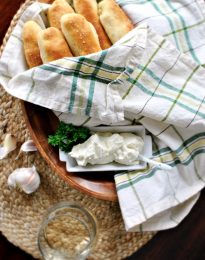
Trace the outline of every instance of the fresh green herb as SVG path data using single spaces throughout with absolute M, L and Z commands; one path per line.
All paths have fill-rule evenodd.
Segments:
M 70 152 L 73 146 L 83 142 L 87 140 L 90 136 L 90 131 L 88 128 L 79 126 L 75 126 L 71 124 L 67 124 L 61 121 L 54 135 L 49 135 L 48 138 L 48 143 L 55 147 L 59 147 L 62 151 L 69 152 Z

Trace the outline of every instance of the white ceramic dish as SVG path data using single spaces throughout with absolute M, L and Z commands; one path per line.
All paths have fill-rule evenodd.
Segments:
M 103 165 L 88 165 L 84 167 L 80 166 L 78 166 L 76 160 L 73 158 L 68 154 L 60 150 L 59 151 L 59 157 L 61 161 L 66 162 L 66 170 L 70 172 L 87 172 L 96 171 L 94 172 L 101 171 L 116 171 L 133 170 L 137 170 L 146 168 L 147 163 L 139 160 L 139 164 L 129 166 L 116 163 L 111 163 Z M 111 132 L 115 133 L 124 132 L 129 132 L 134 133 L 141 137 L 144 141 L 144 148 L 141 154 L 149 159 L 152 155 L 152 142 L 151 137 L 145 134 L 145 128 L 142 126 L 136 125 L 138 126 L 122 126 L 100 127 L 91 127 L 90 130 L 94 132 Z

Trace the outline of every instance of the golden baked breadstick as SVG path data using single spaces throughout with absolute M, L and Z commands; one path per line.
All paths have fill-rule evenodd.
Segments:
M 50 4 L 54 2 L 54 0 L 38 0 L 38 2 L 43 3 Z M 72 2 L 72 0 L 66 0 L 70 5 Z
M 49 4 L 53 3 L 54 0 L 38 0 L 38 2 L 43 3 Z
M 64 15 L 61 19 L 61 25 L 62 31 L 72 51 L 75 56 L 81 56 L 100 51 L 101 49 L 99 41 L 98 36 L 93 25 L 85 19 L 82 15 L 73 13 L 74 14 L 68 14 Z
M 124 12 L 117 3 L 113 0 L 104 0 L 98 4 L 98 10 L 100 18 L 100 20 L 104 28 L 112 43 L 115 43 L 131 30 L 134 28 L 132 23 L 125 13 Z
M 23 43 L 25 56 L 27 63 L 29 67 L 30 68 L 38 66 L 42 64 L 42 62 L 40 54 L 40 50 L 39 50 L 37 38 L 39 33 L 42 31 L 41 27 L 35 22 L 33 21 L 29 21 L 25 23 L 23 29 L 23 36 L 22 34 L 23 39 Z
M 96 0 L 73 0 L 73 4 L 76 12 L 82 15 L 91 23 L 92 23 L 95 28 L 99 38 L 100 44 L 102 49 L 106 49 L 110 47 L 112 45 L 109 39 L 100 22 L 98 14 L 98 9 Z
M 68 4 L 66 0 L 55 0 L 51 6 L 49 7 L 48 12 L 48 19 L 51 27 L 55 27 L 61 30 L 61 26 L 60 22 L 61 18 L 64 14 L 71 13 L 75 12 L 74 11 L 72 7 Z
M 69 57 L 73 56 L 64 38 L 62 33 L 57 28 L 53 27 L 50 27 L 46 29 L 41 31 L 38 36 L 38 44 L 40 49 L 41 57 L 43 61 L 43 63 L 47 63 L 64 57 Z

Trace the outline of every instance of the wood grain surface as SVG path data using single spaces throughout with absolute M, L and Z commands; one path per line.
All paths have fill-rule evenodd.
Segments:
M 130 257 L 126 260 L 144 260 L 142 259 L 161 260 L 167 259 L 180 260 L 186 259 L 191 260 L 198 260 L 205 259 L 205 206 L 205 193 L 203 190 L 200 198 L 194 207 L 191 212 L 179 226 L 173 229 L 160 232 L 149 242 L 143 247 Z M 0 38 L 1 44 L 4 35 L 9 25 L 11 19 L 23 1 L 21 0 L 0 0 Z M 33 258 L 12 245 L 3 237 L 0 234 L 0 259 L 5 260 L 32 260 Z

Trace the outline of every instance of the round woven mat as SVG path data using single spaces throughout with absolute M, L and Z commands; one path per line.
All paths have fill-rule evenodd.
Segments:
M 118 203 L 99 200 L 84 194 L 72 188 L 55 174 L 48 165 L 42 158 L 39 153 L 23 155 L 17 160 L 15 160 L 19 149 L 11 153 L 8 158 L 0 161 L 0 184 L 1 188 L 0 199 L 0 229 L 7 238 L 11 242 L 36 258 L 40 258 L 40 254 L 37 247 L 37 232 L 43 216 L 48 208 L 58 202 L 63 201 L 74 201 L 78 202 L 94 214 L 98 222 L 99 235 L 97 244 L 92 254 L 89 259 L 103 260 L 108 259 L 116 260 L 125 258 L 135 252 L 153 237 L 154 233 L 149 232 L 145 233 L 126 233 L 125 230 Z M 0 134 L 2 141 L 6 133 L 11 133 L 16 136 L 19 146 L 26 140 L 30 139 L 29 135 L 21 110 L 20 101 L 7 94 L 1 86 L 0 88 Z M 7 179 L 9 174 L 16 168 L 32 166 L 34 163 L 41 177 L 41 184 L 39 189 L 31 195 L 27 195 L 19 191 L 9 189 L 7 185 Z M 4 40 L 1 50 L 2 51 L 13 29 L 21 14 L 33 1 L 27 0 L 21 7 L 12 21 Z

